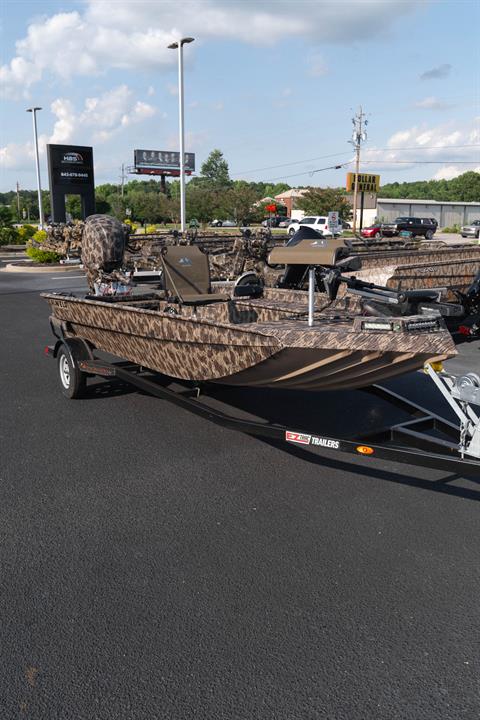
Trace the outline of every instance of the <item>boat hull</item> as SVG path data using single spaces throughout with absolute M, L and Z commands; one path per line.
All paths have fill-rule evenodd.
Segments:
M 154 310 L 121 303 L 117 304 L 48 294 L 44 295 L 51 307 L 53 316 L 61 325 L 64 336 L 82 338 L 96 348 L 174 378 L 237 385 L 316 390 L 359 388 L 422 367 L 425 362 L 444 359 L 457 354 L 448 332 L 439 325 L 436 332 L 406 332 L 402 320 L 395 331 L 367 332 L 361 328 L 370 319 L 317 315 L 314 327 L 308 327 L 305 316 L 304 293 L 300 293 L 302 303 L 295 303 L 296 296 L 290 292 L 283 303 L 278 299 L 280 291 L 273 291 L 273 297 L 250 303 L 245 301 L 223 303 L 198 309 L 198 315 L 185 308 L 186 315 L 174 314 L 166 303 L 159 303 L 159 309 Z M 300 317 L 290 317 L 296 308 Z

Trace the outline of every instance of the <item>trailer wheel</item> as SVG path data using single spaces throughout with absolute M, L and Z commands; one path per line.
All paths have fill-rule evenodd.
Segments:
M 84 395 L 86 387 L 86 377 L 79 369 L 70 351 L 62 345 L 57 356 L 57 365 L 59 374 L 62 393 L 69 399 L 77 399 Z

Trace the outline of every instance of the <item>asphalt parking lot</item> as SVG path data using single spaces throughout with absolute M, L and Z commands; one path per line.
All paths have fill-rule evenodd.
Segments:
M 216 426 L 179 408 L 115 382 L 95 381 L 85 399 L 70 402 L 60 394 L 54 363 L 43 355 L 43 347 L 51 342 L 47 305 L 38 295 L 42 290 L 75 291 L 85 287 L 81 272 L 37 275 L 0 273 L 1 362 L 0 585 L 1 717 L 43 720 L 155 720 L 159 719 L 364 720 L 477 719 L 479 706 L 478 599 L 480 592 L 478 482 L 436 471 L 377 461 L 370 465 L 329 452 L 319 459 Z M 380 410 L 367 405 L 364 394 L 237 392 L 219 398 L 238 408 L 293 425 L 301 421 L 336 432 L 367 423 Z M 428 378 L 418 373 L 400 379 L 397 386 L 435 407 L 438 401 Z M 462 346 L 462 356 L 451 368 L 480 370 L 480 342 Z

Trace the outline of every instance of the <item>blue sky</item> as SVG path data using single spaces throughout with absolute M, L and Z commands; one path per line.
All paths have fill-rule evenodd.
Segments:
M 352 160 L 351 117 L 361 104 L 368 116 L 368 138 L 362 153 L 364 172 L 380 173 L 383 182 L 452 177 L 471 169 L 480 170 L 480 54 L 478 38 L 480 3 L 476 0 L 436 2 L 409 0 L 357 0 L 353 1 L 290 0 L 201 0 L 44 2 L 2 0 L 0 21 L 0 93 L 0 192 L 13 189 L 17 180 L 23 189 L 35 189 L 31 116 L 24 109 L 33 104 L 42 106 L 38 123 L 43 188 L 47 187 L 45 143 L 94 145 L 96 183 L 118 182 L 122 164 L 133 165 L 133 148 L 178 150 L 177 54 L 165 46 L 179 35 L 193 35 L 196 41 L 185 48 L 186 151 L 196 152 L 197 169 L 213 147 L 224 151 L 232 177 L 250 180 L 284 180 L 291 185 L 343 185 L 350 165 L 339 170 L 313 171 Z

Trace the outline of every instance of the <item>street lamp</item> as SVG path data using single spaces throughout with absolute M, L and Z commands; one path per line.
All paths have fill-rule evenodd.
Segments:
M 36 165 L 37 182 L 38 194 L 39 214 L 40 226 L 42 230 L 44 226 L 44 219 L 42 199 L 41 192 L 41 183 L 40 170 L 39 159 L 38 142 L 37 133 L 36 112 L 42 109 L 41 107 L 33 107 L 25 110 L 32 113 L 33 124 L 34 140 L 35 149 Z
M 185 160 L 184 137 L 184 96 L 183 73 L 183 45 L 193 42 L 195 38 L 185 37 L 169 45 L 168 49 L 178 49 L 178 74 L 179 96 L 179 122 L 180 156 L 180 204 L 181 232 L 183 233 L 186 228 L 185 215 L 186 217 L 185 196 Z

